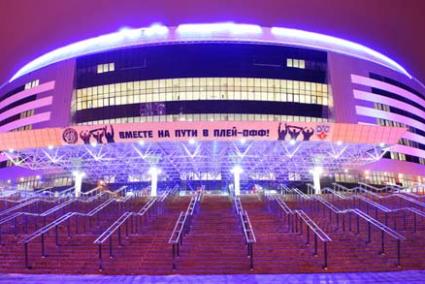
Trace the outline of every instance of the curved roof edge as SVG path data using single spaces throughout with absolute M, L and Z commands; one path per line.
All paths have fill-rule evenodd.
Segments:
M 183 24 L 176 27 L 167 27 L 160 24 L 154 24 L 148 27 L 134 29 L 124 28 L 114 33 L 107 34 L 73 43 L 48 52 L 28 63 L 18 70 L 9 81 L 10 82 L 24 75 L 57 62 L 81 56 L 119 48 L 148 44 L 175 42 L 219 41 L 258 42 L 280 44 L 324 50 L 347 55 L 379 64 L 403 74 L 410 78 L 413 78 L 402 66 L 390 58 L 374 50 L 363 45 L 335 37 L 302 30 L 279 27 L 268 28 L 250 24 L 242 24 L 230 22 L 223 23 L 199 24 Z

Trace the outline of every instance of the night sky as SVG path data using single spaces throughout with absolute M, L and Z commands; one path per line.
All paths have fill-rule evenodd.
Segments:
M 183 23 L 192 23 L 230 21 L 258 24 L 264 26 L 280 26 L 296 28 L 332 35 L 358 42 L 377 50 L 394 59 L 421 81 L 425 82 L 425 0 L 260 0 L 224 0 L 220 1 L 182 0 L 0 0 L 0 84 L 6 81 L 23 65 L 32 59 L 50 50 L 75 41 L 115 31 L 124 26 L 133 27 L 147 26 L 154 22 L 158 22 L 171 26 Z

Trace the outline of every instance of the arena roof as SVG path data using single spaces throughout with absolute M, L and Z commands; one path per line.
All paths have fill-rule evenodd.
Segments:
M 193 42 L 246 42 L 276 44 L 295 46 L 328 51 L 346 55 L 373 62 L 394 70 L 412 78 L 406 70 L 394 60 L 372 49 L 360 44 L 340 38 L 302 30 L 279 27 L 263 27 L 251 24 L 242 24 L 230 22 L 222 23 L 190 24 L 183 24 L 176 27 L 169 27 L 159 24 L 154 24 L 148 27 L 132 29 L 124 28 L 117 32 L 83 40 L 59 48 L 42 55 L 25 65 L 17 71 L 10 80 L 10 82 L 24 75 L 54 63 L 81 56 L 115 49 L 146 44 L 155 44 Z

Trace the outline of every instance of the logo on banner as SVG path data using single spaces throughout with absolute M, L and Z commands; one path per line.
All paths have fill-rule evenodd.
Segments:
M 319 125 L 317 126 L 316 127 L 316 134 L 319 139 L 324 140 L 328 135 L 330 130 L 330 126 L 328 125 Z
M 89 130 L 82 130 L 78 133 L 75 129 L 69 128 L 65 129 L 63 133 L 63 140 L 69 144 L 73 144 L 77 143 L 80 137 L 84 144 L 89 144 L 93 143 L 100 144 L 115 143 L 115 135 L 113 125 L 109 125 L 109 130 L 107 126 Z
M 64 131 L 62 136 L 64 141 L 69 144 L 73 144 L 77 143 L 78 139 L 78 133 L 75 129 L 71 128 L 66 128 Z
M 282 127 L 282 123 L 279 124 L 278 133 L 278 140 L 283 140 L 283 141 L 287 140 L 288 137 L 290 141 L 291 140 L 297 140 L 298 137 L 301 136 L 303 141 L 309 141 L 311 137 L 314 133 L 314 129 L 310 127 L 302 127 L 293 125 L 289 125 L 285 123 L 284 127 Z

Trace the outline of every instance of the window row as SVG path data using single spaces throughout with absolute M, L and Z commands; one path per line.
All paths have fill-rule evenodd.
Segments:
M 183 114 L 169 115 L 134 117 L 117 118 L 111 119 L 100 120 L 78 123 L 78 125 L 90 125 L 103 124 L 126 123 L 153 122 L 162 122 L 185 121 L 254 121 L 252 120 L 261 121 L 275 121 L 298 122 L 328 122 L 328 118 L 310 117 L 303 116 L 281 115 L 257 114 L 222 114 Z
M 145 90 L 158 92 L 183 91 L 211 91 L 216 90 L 251 91 L 275 92 L 279 91 L 292 93 L 297 90 L 298 93 L 303 93 L 303 91 L 328 94 L 328 85 L 326 84 L 312 82 L 274 79 L 255 78 L 213 77 L 206 78 L 189 78 L 167 79 L 156 80 L 134 81 L 129 82 L 96 86 L 77 90 L 77 97 L 93 94 L 111 93 L 118 92 L 124 92 L 134 90 Z
M 115 71 L 115 63 L 109 63 L 105 64 L 101 64 L 97 65 L 97 73 L 99 74 L 109 72 Z
M 24 88 L 25 90 L 30 89 L 39 85 L 39 80 L 33 80 L 33 81 L 26 83 Z
M 123 97 L 116 97 L 101 99 L 95 99 L 84 101 L 77 101 L 77 103 L 73 105 L 73 111 L 113 106 L 133 104 L 154 102 L 177 101 L 213 100 L 253 100 L 270 101 L 289 102 L 309 104 L 316 104 L 328 106 L 329 102 L 328 98 L 312 96 L 285 94 L 281 94 L 273 96 L 273 94 L 265 94 L 260 97 L 240 96 L 236 94 L 233 96 L 219 98 L 212 96 L 203 96 L 200 94 L 196 96 L 190 96 L 186 95 L 178 96 L 180 95 L 173 96 L 173 99 L 167 99 L 166 94 L 164 94 L 159 96 L 149 95 L 145 97 L 141 96 Z
M 186 78 L 182 79 L 172 79 L 130 82 L 106 85 L 80 89 L 76 90 L 75 97 L 73 101 L 73 111 L 109 106 L 142 103 L 174 101 L 207 100 L 253 100 L 303 103 L 310 104 L 331 105 L 330 98 L 327 85 L 317 83 L 285 80 L 242 78 Z
M 305 69 L 305 60 L 299 59 L 297 59 L 287 58 L 286 66 L 288 67 L 295 68 Z

